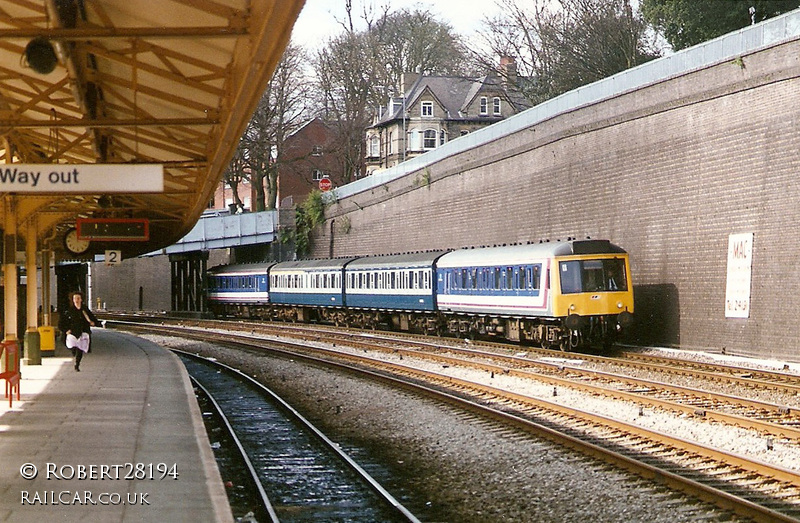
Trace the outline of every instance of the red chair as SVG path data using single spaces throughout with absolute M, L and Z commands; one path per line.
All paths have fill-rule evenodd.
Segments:
M 13 402 L 13 394 L 16 390 L 17 400 L 20 401 L 20 378 L 21 380 L 19 347 L 16 340 L 8 340 L 2 342 L 0 351 L 5 357 L 5 371 L 0 373 L 0 379 L 6 379 L 5 395 L 9 400 L 9 407 L 11 407 Z

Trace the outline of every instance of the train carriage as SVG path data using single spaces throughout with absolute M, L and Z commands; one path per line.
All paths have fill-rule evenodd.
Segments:
M 348 263 L 345 269 L 345 288 L 348 309 L 357 309 L 354 322 L 358 325 L 372 328 L 382 325 L 401 330 L 411 330 L 422 331 L 435 330 L 436 321 L 432 314 L 436 309 L 436 297 L 434 281 L 436 260 L 448 251 L 432 251 L 426 252 L 358 258 Z
M 274 262 L 269 263 L 241 264 L 214 267 L 207 271 L 206 284 L 207 299 L 212 312 L 219 314 L 230 314 L 235 310 L 245 307 L 269 303 L 268 273 Z
M 270 288 L 270 302 L 274 305 L 273 309 L 278 318 L 301 321 L 337 321 L 340 314 L 325 309 L 339 309 L 345 306 L 344 281 L 344 266 L 354 258 L 306 260 L 277 263 L 271 267 L 269 280 Z
M 453 251 L 441 257 L 437 263 L 437 298 L 440 311 L 448 315 L 448 332 L 496 335 L 517 341 L 531 340 L 544 346 L 571 348 L 599 341 L 608 346 L 615 339 L 617 332 L 632 321 L 633 297 L 627 252 L 605 240 L 572 240 L 558 242 Z

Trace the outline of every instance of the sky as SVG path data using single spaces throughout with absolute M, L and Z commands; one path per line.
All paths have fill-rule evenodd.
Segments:
M 359 19 L 365 5 L 377 8 L 388 5 L 392 10 L 400 8 L 417 8 L 430 11 L 437 19 L 449 23 L 456 33 L 468 36 L 476 30 L 485 16 L 495 14 L 500 11 L 493 0 L 437 0 L 433 2 L 420 2 L 420 0 L 352 0 L 354 18 Z M 345 15 L 345 0 L 307 0 L 293 29 L 292 41 L 309 49 L 316 49 L 331 36 L 342 32 L 342 27 L 336 20 L 343 20 Z

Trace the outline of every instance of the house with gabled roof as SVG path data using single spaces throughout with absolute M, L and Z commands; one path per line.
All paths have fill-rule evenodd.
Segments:
M 391 98 L 386 106 L 380 107 L 376 113 L 373 124 L 366 129 L 366 169 L 369 174 L 394 166 L 401 162 L 436 148 L 453 139 L 499 121 L 530 107 L 530 103 L 516 90 L 516 65 L 512 58 L 502 57 L 501 62 L 501 76 L 492 74 L 477 78 L 450 76 L 425 76 L 414 73 L 404 73 L 402 80 L 402 96 Z

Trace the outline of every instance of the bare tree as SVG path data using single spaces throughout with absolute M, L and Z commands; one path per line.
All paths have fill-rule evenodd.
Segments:
M 287 137 L 302 125 L 306 110 L 308 97 L 304 72 L 305 54 L 299 47 L 290 45 L 286 50 L 255 111 L 243 135 L 240 139 L 239 147 L 226 173 L 226 181 L 233 187 L 236 180 L 249 180 L 257 195 L 252 209 L 258 211 L 275 209 L 277 197 L 277 178 L 278 168 L 283 160 L 283 145 Z M 238 200 L 238 193 L 234 190 L 234 198 Z
M 449 25 L 439 22 L 426 10 L 400 10 L 392 13 L 386 8 L 377 13 L 364 9 L 361 20 L 366 27 L 363 31 L 356 30 L 352 4 L 348 2 L 347 19 L 339 21 L 345 31 L 330 39 L 326 47 L 318 51 L 313 61 L 321 117 L 335 127 L 339 142 L 336 148 L 341 159 L 345 182 L 350 181 L 361 168 L 364 156 L 363 146 L 366 127 L 371 124 L 375 107 L 386 104 L 389 97 L 399 95 L 401 73 L 417 71 L 427 73 L 451 74 L 465 63 L 465 53 L 457 36 Z
M 510 55 L 517 59 L 520 76 L 529 80 L 519 86 L 526 96 L 534 102 L 540 102 L 567 91 L 612 75 L 657 57 L 660 53 L 651 40 L 645 23 L 639 14 L 634 12 L 629 0 L 533 0 L 531 8 L 523 8 L 521 0 L 497 0 L 504 10 L 502 15 L 486 21 L 486 29 L 480 33 L 491 52 L 481 60 L 488 65 L 496 55 Z
M 231 187 L 232 191 L 233 202 L 231 210 L 235 212 L 244 208 L 244 205 L 240 197 L 238 189 L 240 184 L 244 178 L 247 171 L 245 158 L 243 149 L 240 146 L 236 151 L 224 174 L 224 181 Z

